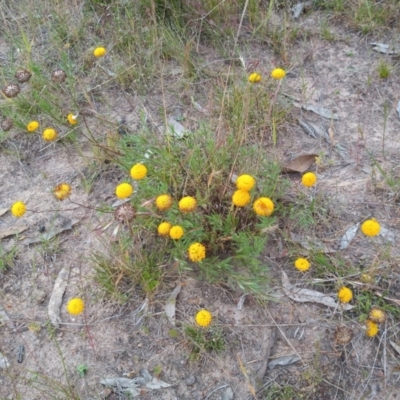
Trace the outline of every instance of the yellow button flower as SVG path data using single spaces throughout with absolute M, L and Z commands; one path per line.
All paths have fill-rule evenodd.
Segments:
M 280 68 L 275 68 L 271 73 L 271 77 L 277 80 L 279 80 L 283 79 L 286 75 L 286 71 Z
M 245 174 L 240 176 L 239 176 L 236 181 L 236 185 L 237 189 L 242 190 L 250 191 L 254 186 L 256 182 L 256 180 L 250 175 Z
M 271 199 L 270 199 L 266 197 L 261 197 L 255 201 L 253 205 L 253 209 L 256 213 L 257 215 L 262 216 L 270 216 L 272 213 L 274 209 L 274 205 Z
M 53 192 L 56 198 L 61 201 L 65 199 L 70 196 L 71 191 L 71 187 L 69 184 L 65 183 L 61 183 L 55 187 Z
M 343 303 L 347 303 L 351 301 L 353 297 L 353 293 L 352 293 L 351 289 L 350 289 L 346 287 L 343 287 L 339 289 L 338 293 L 338 297 L 339 301 Z
M 66 307 L 69 314 L 74 315 L 78 315 L 82 313 L 84 309 L 85 306 L 83 300 L 79 298 L 73 298 L 69 300 Z
M 304 258 L 297 258 L 295 262 L 295 266 L 298 270 L 302 271 L 306 271 L 310 268 L 310 264 L 308 260 Z
M 371 237 L 378 235 L 380 231 L 380 225 L 378 221 L 376 219 L 372 218 L 373 219 L 367 220 L 362 224 L 361 229 L 364 234 Z
M 317 180 L 317 178 L 315 174 L 311 172 L 307 172 L 309 173 L 305 173 L 302 177 L 302 184 L 307 187 L 311 187 L 315 185 Z
M 169 236 L 170 231 L 172 227 L 172 225 L 168 222 L 162 222 L 158 227 L 158 234 L 161 236 Z
M 368 320 L 366 320 L 366 334 L 368 337 L 372 337 L 376 336 L 379 331 L 379 327 L 378 326 L 375 322 Z
M 368 315 L 368 319 L 373 322 L 379 324 L 381 324 L 385 322 L 386 320 L 386 313 L 382 310 L 379 308 L 375 307 L 371 309 Z
M 55 140 L 56 139 L 58 134 L 57 133 L 55 129 L 51 128 L 48 128 L 44 130 L 42 134 L 42 138 L 46 141 L 50 142 Z
M 24 215 L 26 211 L 26 206 L 22 201 L 18 201 L 14 203 L 11 208 L 11 213 L 16 217 L 20 217 Z
M 188 254 L 189 258 L 192 262 L 198 262 L 205 258 L 206 256 L 206 250 L 205 246 L 200 243 L 197 242 L 190 245 L 188 250 Z
M 93 53 L 96 58 L 98 58 L 103 57 L 106 53 L 106 49 L 103 47 L 97 47 L 94 51 Z
M 140 180 L 146 177 L 147 173 L 147 169 L 145 165 L 141 164 L 136 164 L 131 168 L 130 173 L 131 177 L 136 180 Z
M 171 196 L 167 194 L 162 194 L 164 195 L 161 195 L 156 198 L 156 206 L 160 211 L 164 211 L 169 209 L 172 205 L 173 204 L 173 200 Z
M 212 314 L 207 310 L 203 309 L 196 313 L 195 320 L 198 325 L 202 327 L 207 327 L 211 324 L 212 318 Z
M 40 126 L 39 122 L 34 120 L 34 121 L 29 122 L 27 126 L 27 128 L 28 132 L 32 132 L 36 131 L 39 127 Z
M 247 205 L 250 201 L 250 195 L 248 191 L 242 190 L 236 190 L 233 195 L 232 197 L 232 201 L 235 206 L 239 207 L 243 207 Z
M 169 236 L 173 239 L 175 240 L 179 240 L 184 234 L 184 231 L 182 227 L 178 225 L 176 226 L 172 226 L 169 232 Z
M 133 188 L 130 184 L 126 183 L 120 183 L 116 188 L 116 196 L 121 199 L 123 199 L 127 198 L 131 196 L 133 192 Z
M 186 196 L 180 200 L 178 205 L 180 211 L 186 213 L 195 210 L 196 206 L 197 206 L 197 202 L 195 198 L 190 196 Z
M 78 121 L 77 119 L 78 115 L 76 115 L 76 116 L 71 113 L 70 112 L 67 116 L 67 118 L 68 122 L 72 125 L 76 125 Z
M 261 75 L 257 73 L 253 73 L 249 75 L 248 81 L 251 83 L 257 83 L 261 81 Z

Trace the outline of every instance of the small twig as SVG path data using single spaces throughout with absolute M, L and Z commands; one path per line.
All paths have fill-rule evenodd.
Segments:
M 205 400 L 209 399 L 212 394 L 219 390 L 229 386 L 228 384 L 221 386 L 215 389 L 208 395 L 207 396 L 204 400 Z

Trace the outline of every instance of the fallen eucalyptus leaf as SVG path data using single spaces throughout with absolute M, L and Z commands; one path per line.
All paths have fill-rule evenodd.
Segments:
M 298 121 L 300 125 L 307 134 L 314 138 L 316 138 L 316 133 L 315 133 L 313 128 L 305 121 L 299 118 Z
M 51 294 L 48 306 L 48 314 L 51 322 L 57 329 L 62 321 L 60 315 L 60 310 L 65 290 L 67 286 L 70 272 L 69 268 L 64 267 L 59 273 L 54 284 L 53 290 Z
M 395 232 L 388 229 L 383 226 L 381 226 L 380 232 L 380 236 L 384 237 L 384 238 L 392 243 L 396 243 L 396 236 Z
M 286 173 L 295 172 L 303 173 L 304 172 L 315 162 L 315 158 L 319 155 L 315 154 L 304 154 L 306 155 L 301 155 L 292 160 L 283 167 L 282 172 Z
M 176 138 L 181 139 L 188 133 L 184 126 L 174 119 L 173 117 L 169 116 L 167 120 L 167 127 L 165 131 L 166 134 Z
M 155 377 L 153 377 L 151 381 L 147 383 L 146 384 L 146 388 L 151 389 L 158 389 L 171 387 L 172 385 L 165 382 Z
M 400 355 L 400 346 L 398 345 L 394 342 L 390 340 L 391 341 L 389 341 L 393 348 L 396 350 L 399 355 Z
M 292 356 L 283 356 L 273 360 L 272 361 L 268 363 L 268 368 L 271 369 L 272 369 L 278 365 L 283 366 L 289 365 L 297 362 L 301 360 L 299 356 L 294 355 Z
M 0 325 L 4 323 L 5 322 L 9 321 L 10 319 L 1 305 L 0 303 Z
M 332 253 L 336 252 L 336 250 L 328 248 L 324 243 L 318 242 L 313 239 L 306 237 L 301 236 L 291 232 L 290 234 L 291 238 L 294 242 L 299 244 L 303 247 L 308 250 L 312 250 L 321 252 L 326 253 Z
M 336 114 L 335 114 L 329 110 L 324 108 L 312 105 L 303 105 L 302 108 L 303 109 L 305 110 L 314 112 L 314 113 L 327 119 L 331 119 L 338 120 L 339 118 L 340 117 Z
M 342 237 L 340 243 L 339 249 L 342 250 L 347 248 L 352 240 L 353 240 L 357 232 L 359 227 L 359 223 L 355 225 L 354 225 L 347 229 L 345 233 Z
M 4 209 L 0 209 L 0 216 L 4 215 L 8 210 L 9 212 L 9 208 L 2 208 Z M 399 102 L 399 106 L 400 108 L 400 104 Z
M 328 307 L 337 308 L 342 307 L 343 310 L 349 310 L 355 307 L 347 303 L 339 305 L 333 298 L 322 293 L 314 290 L 308 289 L 298 288 L 290 284 L 289 278 L 286 273 L 282 270 L 282 284 L 283 290 L 286 296 L 293 300 L 297 302 L 312 302 L 322 304 Z
M 0 352 L 0 367 L 1 369 L 5 369 L 9 367 L 10 365 L 10 364 L 7 358 Z
M 399 54 L 399 49 L 394 48 L 394 47 L 384 43 L 370 43 L 370 45 L 374 46 L 373 49 L 373 50 L 384 54 L 393 55 Z
M 182 285 L 178 284 L 173 291 L 169 297 L 165 306 L 165 312 L 166 314 L 168 319 L 173 326 L 175 326 L 175 313 L 176 299 L 181 290 L 181 286 Z
M 400 119 L 400 100 L 398 103 L 397 110 L 399 117 Z
M 38 238 L 35 238 L 28 240 L 26 244 L 31 244 L 40 243 L 40 242 L 49 240 L 53 238 L 57 235 L 65 231 L 71 230 L 73 226 L 74 226 L 80 221 L 76 219 L 77 220 L 65 220 L 65 222 L 59 227 L 57 227 L 47 232 L 46 232 Z
M 28 226 L 15 226 L 8 228 L 3 231 L 0 231 L 0 239 L 2 239 L 6 237 L 18 234 L 28 229 Z
M 127 378 L 107 378 L 100 381 L 101 384 L 108 387 L 113 387 L 117 389 L 117 393 L 118 393 L 122 392 L 127 393 L 132 397 L 136 397 L 140 395 L 141 394 L 139 390 L 136 389 L 140 386 L 132 380 Z

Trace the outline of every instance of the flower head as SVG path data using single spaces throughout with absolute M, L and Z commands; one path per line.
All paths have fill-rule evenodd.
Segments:
M 295 264 L 294 262 L 296 268 L 301 271 L 307 271 L 310 267 L 310 263 L 307 259 L 303 258 L 299 258 L 295 260 Z
M 248 81 L 251 83 L 257 83 L 261 81 L 261 75 L 257 73 L 253 73 L 249 75 Z
M 377 307 L 373 307 L 370 311 L 368 315 L 368 319 L 373 322 L 379 324 L 381 324 L 385 322 L 386 320 L 386 314 L 384 311 Z
M 51 77 L 52 82 L 57 83 L 62 83 L 66 80 L 67 76 L 66 72 L 60 69 L 57 69 L 53 71 Z
M 334 335 L 335 339 L 335 341 L 339 344 L 344 345 L 348 344 L 351 340 L 353 336 L 353 330 L 350 328 L 344 325 L 337 327 Z
M 131 177 L 136 180 L 140 180 L 146 177 L 147 173 L 147 169 L 145 165 L 141 164 L 136 164 L 131 168 L 130 173 Z
M 159 210 L 162 211 L 168 210 L 172 205 L 173 204 L 173 200 L 171 196 L 167 194 L 165 194 L 158 196 L 156 199 L 156 205 Z
M 131 196 L 133 192 L 133 188 L 130 184 L 126 183 L 120 183 L 116 188 L 116 195 L 119 199 L 123 199 L 127 198 Z
M 128 202 L 123 204 L 122 204 L 117 207 L 114 213 L 114 216 L 115 220 L 121 223 L 127 223 L 131 221 L 132 221 L 135 216 L 136 212 L 134 207 Z
M 237 189 L 242 190 L 250 191 L 254 186 L 256 182 L 256 180 L 250 175 L 245 174 L 240 176 L 239 176 L 236 181 L 236 185 Z
M 362 224 L 361 229 L 364 234 L 371 237 L 378 235 L 380 231 L 380 225 L 378 221 L 376 219 L 372 218 L 373 219 L 367 220 Z
M 197 202 L 195 198 L 190 196 L 186 196 L 181 199 L 178 204 L 179 208 L 180 211 L 186 213 L 195 210 L 196 206 L 197 206 Z
M 307 187 L 311 187 L 315 185 L 317 180 L 317 178 L 315 174 L 311 172 L 307 172 L 309 173 L 305 173 L 302 177 L 302 184 Z
M 8 118 L 6 118 L 2 120 L 1 125 L 1 129 L 4 131 L 8 131 L 12 128 L 13 124 L 13 123 L 12 119 Z
M 158 234 L 161 236 L 168 236 L 172 227 L 172 225 L 168 222 L 163 222 L 159 224 L 158 229 Z
M 46 141 L 50 142 L 55 140 L 56 139 L 58 134 L 57 133 L 55 129 L 51 128 L 48 128 L 44 130 L 42 134 L 42 138 Z
M 243 207 L 247 205 L 250 201 L 250 195 L 248 191 L 242 190 L 236 190 L 233 195 L 232 197 L 232 201 L 235 206 L 239 207 Z
M 199 311 L 198 311 L 195 317 L 195 320 L 198 325 L 202 327 L 207 327 L 211 324 L 212 318 L 212 314 L 207 310 L 203 309 Z
M 189 246 L 188 253 L 189 259 L 193 262 L 198 262 L 202 260 L 206 257 L 206 249 L 204 245 L 200 243 L 196 242 Z
M 179 240 L 184 234 L 184 231 L 182 227 L 178 225 L 174 226 L 172 226 L 169 232 L 169 236 L 173 239 L 175 240 Z
M 338 297 L 339 301 L 343 303 L 347 303 L 351 301 L 353 297 L 353 293 L 352 293 L 351 289 L 350 289 L 346 287 L 341 287 L 338 292 Z
M 275 68 L 271 73 L 271 77 L 277 80 L 279 80 L 283 79 L 286 75 L 286 71 L 280 68 Z
M 13 98 L 17 96 L 20 93 L 20 89 L 19 85 L 15 84 L 10 84 L 6 86 L 3 91 L 4 95 L 8 98 Z
M 26 129 L 27 127 L 28 132 L 32 132 L 36 131 L 39 127 L 40 126 L 39 122 L 34 120 L 35 121 L 32 121 L 28 123 Z
M 22 201 L 18 201 L 14 203 L 11 208 L 11 213 L 16 217 L 20 217 L 24 215 L 26 211 L 26 206 Z
M 82 299 L 78 298 L 73 298 L 69 300 L 66 307 L 69 314 L 74 315 L 78 315 L 82 313 L 85 307 L 85 305 Z
M 29 81 L 32 75 L 29 71 L 25 69 L 21 69 L 21 70 L 16 71 L 15 75 L 14 75 L 16 79 L 17 79 L 19 83 L 24 83 Z
M 68 122 L 72 125 L 76 125 L 78 121 L 78 119 L 77 121 L 78 115 L 75 115 L 71 113 L 70 112 L 67 116 L 67 118 Z
M 97 58 L 103 57 L 106 53 L 106 49 L 103 47 L 97 47 L 93 52 L 94 56 Z
M 270 216 L 272 213 L 274 209 L 274 204 L 271 199 L 270 199 L 266 197 L 261 197 L 256 200 L 253 205 L 253 209 L 257 215 L 262 216 Z
M 366 320 L 366 334 L 368 337 L 372 337 L 376 336 L 379 331 L 379 329 L 378 325 L 374 322 L 370 320 Z
M 55 187 L 53 192 L 56 198 L 61 201 L 65 199 L 70 196 L 71 191 L 71 187 L 69 184 L 65 183 L 61 183 Z

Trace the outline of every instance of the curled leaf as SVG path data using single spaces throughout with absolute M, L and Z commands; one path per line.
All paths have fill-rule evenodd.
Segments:
M 302 173 L 309 169 L 311 165 L 315 162 L 315 158 L 319 155 L 315 154 L 304 154 L 306 155 L 301 155 L 297 157 L 285 165 L 282 170 L 284 173 L 297 172 Z

